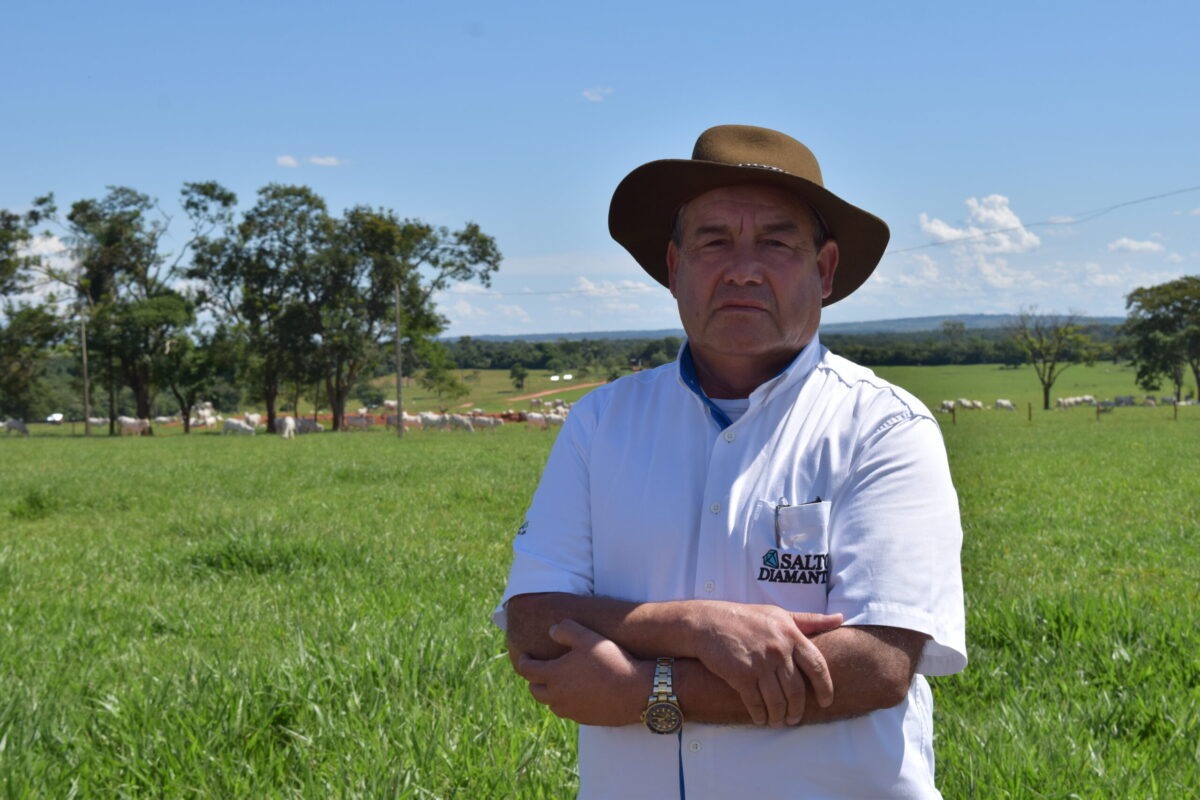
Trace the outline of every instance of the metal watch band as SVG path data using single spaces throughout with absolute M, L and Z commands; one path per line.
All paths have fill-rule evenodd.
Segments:
M 659 657 L 656 661 L 656 667 L 652 687 L 651 700 L 665 700 L 669 698 L 673 699 L 673 680 L 672 669 L 674 658 L 670 657 Z

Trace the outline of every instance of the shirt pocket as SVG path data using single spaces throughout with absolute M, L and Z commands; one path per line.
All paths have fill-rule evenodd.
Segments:
M 789 610 L 825 612 L 829 573 L 829 525 L 831 502 L 819 501 L 796 505 L 783 505 L 768 501 L 759 501 L 752 524 L 751 539 L 753 543 L 750 555 L 754 582 L 763 600 Z

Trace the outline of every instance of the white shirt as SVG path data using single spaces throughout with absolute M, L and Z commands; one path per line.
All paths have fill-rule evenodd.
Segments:
M 699 598 L 774 604 L 789 610 L 842 613 L 846 625 L 892 626 L 929 635 L 917 668 L 922 675 L 946 675 L 966 666 L 958 506 L 938 425 L 921 401 L 864 369 L 830 353 L 815 339 L 783 373 L 754 390 L 744 413 L 733 423 L 699 391 L 685 354 L 674 364 L 623 378 L 589 393 L 574 406 L 555 444 L 515 546 L 509 584 L 493 619 L 504 628 L 506 600 L 521 593 L 563 592 L 644 602 Z M 883 797 L 934 798 L 931 699 L 926 681 L 918 675 L 901 705 L 844 721 L 782 729 L 685 723 L 681 737 L 652 735 L 639 725 L 611 728 L 580 726 L 580 798 L 679 797 L 681 762 L 687 799 Z

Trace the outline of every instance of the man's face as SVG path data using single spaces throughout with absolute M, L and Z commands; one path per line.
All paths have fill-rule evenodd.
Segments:
M 838 254 L 836 242 L 828 241 L 818 254 L 814 247 L 815 230 L 812 212 L 804 202 L 786 190 L 763 184 L 748 184 L 715 189 L 690 200 L 679 219 L 680 242 L 668 245 L 669 288 L 677 301 L 683 325 L 695 356 L 717 366 L 716 359 L 731 357 L 756 361 L 765 369 L 777 371 L 811 340 L 818 327 L 822 302 L 831 292 Z

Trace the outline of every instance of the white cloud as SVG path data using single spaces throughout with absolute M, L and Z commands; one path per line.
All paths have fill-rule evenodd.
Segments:
M 938 285 L 942 276 L 942 271 L 937 261 L 928 255 L 919 253 L 912 256 L 908 264 L 896 269 L 877 272 L 871 279 L 871 283 L 890 284 L 908 288 L 917 288 Z
M 1185 259 L 1181 254 L 1172 252 L 1166 258 L 1167 263 L 1172 264 L 1178 264 L 1183 263 Z
M 510 304 L 502 304 L 497 306 L 497 312 L 505 317 L 522 322 L 532 322 L 533 318 L 524 308 L 518 305 Z
M 594 87 L 583 90 L 582 95 L 588 100 L 592 102 L 602 102 L 614 93 L 614 89 L 607 87 Z
M 1118 272 L 1106 272 L 1100 264 L 1093 262 L 1089 262 L 1084 267 L 1084 280 L 1087 285 L 1100 288 L 1121 286 L 1126 282 L 1126 277 Z
M 333 167 L 343 166 L 346 162 L 342 159 L 335 156 L 309 156 L 306 160 L 307 162 L 318 166 Z
M 294 156 L 288 155 L 281 155 L 276 158 L 276 165 L 289 168 L 295 168 L 299 166 L 299 162 Z
M 968 218 L 965 227 L 955 227 L 939 219 L 933 219 L 921 212 L 919 221 L 921 229 L 939 242 L 960 243 L 976 252 L 993 254 L 1004 253 L 1023 253 L 1031 251 L 1040 245 L 1040 239 L 1025 228 L 1017 215 L 1009 207 L 1009 198 L 994 194 L 981 199 L 969 198 L 965 201 L 968 211 Z
M 456 294 L 469 294 L 484 295 L 491 294 L 492 290 L 485 286 L 476 283 L 466 282 L 457 282 L 447 290 Z
M 652 285 L 642 282 L 629 280 L 593 282 L 586 277 L 578 276 L 576 282 L 576 291 L 589 297 L 610 297 L 633 294 L 644 294 L 661 288 L 656 284 Z
M 1192 216 L 1200 216 L 1200 208 L 1196 208 L 1187 213 Z
M 1041 242 L 1037 236 L 1026 229 L 1018 216 L 1009 206 L 1009 198 L 995 194 L 980 198 L 969 198 L 964 202 L 969 212 L 964 225 L 956 226 L 921 212 L 918 219 L 922 230 L 939 242 L 949 244 L 954 255 L 956 275 L 943 277 L 932 260 L 923 264 L 916 275 L 910 275 L 907 285 L 915 287 L 922 276 L 928 276 L 927 285 L 938 284 L 936 288 L 944 292 L 952 286 L 957 293 L 976 294 L 980 288 L 1007 289 L 1019 288 L 1028 289 L 1045 286 L 1045 279 L 1037 273 L 1012 267 L 1004 255 L 1029 253 L 1039 247 Z
M 1153 253 L 1162 252 L 1165 248 L 1161 244 L 1151 241 L 1137 241 L 1127 237 L 1123 237 L 1108 244 L 1107 249 L 1111 252 L 1126 252 L 1130 253 L 1147 252 Z

